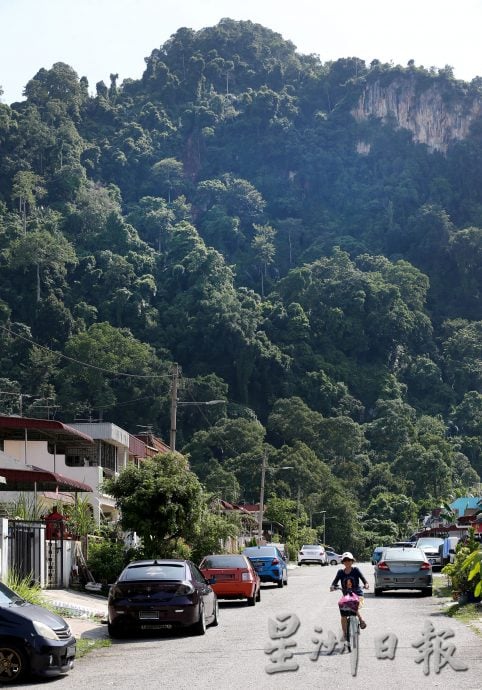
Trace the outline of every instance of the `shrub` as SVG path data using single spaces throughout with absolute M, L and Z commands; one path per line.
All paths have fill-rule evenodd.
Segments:
M 90 571 L 97 582 L 106 583 L 113 583 L 117 577 L 126 565 L 127 556 L 123 542 L 108 540 L 101 540 L 99 541 L 89 541 L 87 564 Z

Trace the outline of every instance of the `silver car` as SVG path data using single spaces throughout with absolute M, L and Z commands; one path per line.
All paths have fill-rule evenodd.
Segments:
M 322 545 L 303 545 L 298 553 L 298 557 L 297 561 L 299 566 L 305 563 L 317 563 L 323 566 L 328 564 L 328 561 L 325 549 Z
M 441 569 L 442 565 L 442 551 L 440 547 L 442 547 L 445 539 L 434 537 L 420 537 L 416 543 L 416 547 L 422 549 L 433 567 L 437 567 Z
M 374 571 L 375 581 L 374 590 L 375 596 L 381 595 L 383 591 L 402 589 L 416 589 L 421 591 L 424 596 L 432 596 L 432 566 L 422 549 L 418 548 L 393 548 L 387 547 L 383 552 L 380 560 L 375 566 Z

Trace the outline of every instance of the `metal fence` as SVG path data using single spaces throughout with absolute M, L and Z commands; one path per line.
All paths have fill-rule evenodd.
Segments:
M 10 571 L 14 571 L 20 578 L 30 578 L 44 587 L 54 589 L 63 587 L 64 577 L 64 528 L 63 521 L 51 521 L 47 524 L 42 521 L 8 520 L 8 564 Z

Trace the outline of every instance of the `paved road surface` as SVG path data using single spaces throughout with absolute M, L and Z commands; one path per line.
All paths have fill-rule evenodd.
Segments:
M 237 602 L 221 603 L 220 626 L 209 629 L 204 637 L 166 635 L 162 637 L 114 642 L 113 646 L 93 652 L 77 662 L 75 668 L 68 676 L 46 683 L 34 683 L 27 687 L 66 690 L 85 688 L 114 688 L 121 690 L 165 688 L 193 690 L 227 688 L 282 690 L 289 688 L 312 688 L 370 690 L 374 688 L 418 689 L 430 688 L 476 690 L 482 689 L 482 639 L 464 625 L 440 615 L 437 600 L 420 597 L 418 593 L 397 593 L 376 598 L 369 592 L 366 597 L 364 613 L 368 626 L 361 636 L 359 663 L 356 677 L 352 678 L 350 667 L 351 655 L 323 651 L 316 662 L 309 659 L 314 650 L 315 625 L 321 626 L 325 634 L 330 630 L 339 634 L 339 620 L 337 608 L 338 593 L 329 593 L 329 585 L 336 571 L 335 567 L 321 567 L 313 565 L 290 570 L 289 586 L 281 590 L 267 585 L 262 590 L 262 601 L 253 608 Z M 421 636 L 425 621 L 431 621 L 437 633 L 448 626 L 454 629 L 455 637 L 443 643 L 453 642 L 457 648 L 452 658 L 469 666 L 466 672 L 456 672 L 448 665 L 435 675 L 432 656 L 429 676 L 424 675 L 422 665 L 414 662 L 418 652 L 410 645 Z M 282 613 L 295 614 L 300 620 L 299 630 L 289 639 L 297 642 L 292 660 L 299 666 L 297 672 L 279 672 L 269 675 L 265 669 L 273 664 L 263 648 L 269 644 L 268 619 L 274 619 Z M 398 637 L 395 659 L 377 659 L 375 651 L 375 636 L 388 632 Z M 361 568 L 372 586 L 372 566 L 362 563 Z

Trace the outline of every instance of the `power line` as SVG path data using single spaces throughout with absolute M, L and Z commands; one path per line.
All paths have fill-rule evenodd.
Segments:
M 57 356 L 84 367 L 96 370 L 114 376 L 122 376 L 131 378 L 152 379 L 169 379 L 172 377 L 168 374 L 154 374 L 146 375 L 115 371 L 96 366 L 68 356 L 43 345 L 38 344 L 33 340 L 19 334 L 4 326 L 0 325 L 0 328 L 10 335 L 25 341 L 39 348 Z

